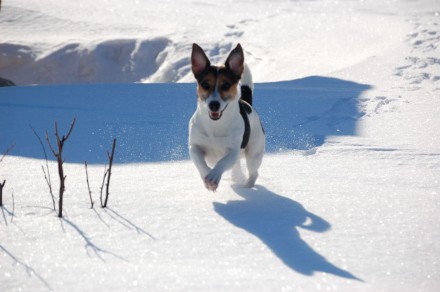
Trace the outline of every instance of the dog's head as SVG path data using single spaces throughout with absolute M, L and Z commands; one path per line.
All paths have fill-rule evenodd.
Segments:
M 224 65 L 220 66 L 212 66 L 209 60 L 201 47 L 193 43 L 191 59 L 192 65 L 192 71 L 198 83 L 197 90 L 199 101 L 207 109 L 209 116 L 212 120 L 219 120 L 230 103 L 238 100 L 238 84 L 244 69 L 244 57 L 242 48 L 239 43 L 230 53 Z

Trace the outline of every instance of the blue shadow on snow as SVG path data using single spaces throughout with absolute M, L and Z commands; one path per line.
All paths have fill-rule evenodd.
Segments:
M 110 149 L 113 138 L 117 138 L 115 163 L 172 161 L 189 159 L 187 145 L 188 131 L 188 122 L 196 108 L 196 89 L 193 83 L 173 83 L 169 84 L 110 84 L 8 87 L 0 88 L 0 151 L 4 151 L 11 144 L 16 143 L 11 155 L 43 159 L 44 155 L 40 144 L 29 126 L 33 127 L 43 140 L 46 147 L 45 130 L 53 140 L 54 121 L 58 121 L 60 133 L 66 134 L 73 116 L 78 120 L 63 153 L 66 162 L 77 163 L 84 162 L 102 164 L 107 161 L 106 151 Z M 333 78 L 314 76 L 296 80 L 255 84 L 254 106 L 260 115 L 267 134 L 267 152 L 273 152 L 296 149 L 307 150 L 321 145 L 329 135 L 355 135 L 357 121 L 362 115 L 357 106 L 359 96 L 371 86 Z M 48 153 L 50 159 L 54 159 L 52 155 Z
M 306 210 L 302 205 L 295 201 L 285 197 L 276 194 L 261 186 L 257 186 L 253 189 L 246 189 L 234 187 L 235 192 L 245 200 L 239 200 L 229 201 L 225 204 L 221 203 L 214 203 L 214 208 L 217 213 L 234 225 L 252 234 L 257 237 L 272 250 L 275 255 L 287 266 L 291 269 L 301 274 L 311 276 L 316 272 L 323 272 L 344 278 L 362 281 L 351 273 L 330 263 L 327 259 L 314 250 L 303 240 L 302 240 L 297 228 L 302 228 L 310 231 L 322 233 L 330 229 L 330 224 L 322 218 Z

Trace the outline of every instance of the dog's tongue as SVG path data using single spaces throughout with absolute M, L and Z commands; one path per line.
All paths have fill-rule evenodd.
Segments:
M 220 112 L 210 112 L 211 118 L 216 119 L 218 119 L 220 116 Z

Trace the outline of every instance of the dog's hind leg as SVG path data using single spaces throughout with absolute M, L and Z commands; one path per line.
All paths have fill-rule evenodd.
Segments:
M 255 185 L 256 180 L 258 177 L 258 171 L 257 171 L 252 174 L 250 174 L 248 179 L 244 187 L 249 188 L 253 188 Z
M 248 179 L 245 185 L 245 187 L 250 188 L 254 187 L 256 180 L 258 177 L 258 170 L 262 163 L 263 153 L 264 152 L 258 153 L 253 153 L 247 152 L 246 155 L 246 163 L 248 171 L 248 175 L 249 175 Z
M 232 179 L 234 183 L 241 185 L 245 184 L 246 180 L 246 178 L 241 165 L 241 159 L 240 160 L 239 158 L 232 169 Z

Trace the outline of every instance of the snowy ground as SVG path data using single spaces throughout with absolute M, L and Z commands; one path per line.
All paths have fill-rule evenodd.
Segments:
M 438 291 L 440 287 L 440 218 L 439 213 L 440 129 L 440 4 L 436 1 L 286 1 L 195 2 L 189 1 L 92 1 L 4 1 L 0 16 L 0 76 L 25 86 L 0 88 L 0 154 L 15 142 L 12 152 L 0 162 L 0 182 L 6 180 L 0 217 L 0 291 L 176 291 Z M 212 60 L 222 61 L 235 43 L 241 42 L 256 81 L 255 104 L 267 131 L 267 153 L 255 189 L 241 189 L 226 176 L 215 194 L 206 191 L 186 153 L 187 122 L 195 107 L 195 89 L 189 69 L 190 46 L 195 41 L 207 49 Z M 65 149 L 67 185 L 63 220 L 51 210 L 52 204 L 41 167 L 45 164 L 43 152 L 29 124 L 44 138 L 45 129 L 52 133 L 55 119 L 64 133 L 74 115 L 78 120 Z M 83 161 L 87 159 L 94 201 L 97 206 L 106 155 L 115 136 L 118 140 L 108 209 L 90 209 Z M 56 163 L 50 162 L 52 182 L 57 190 Z

